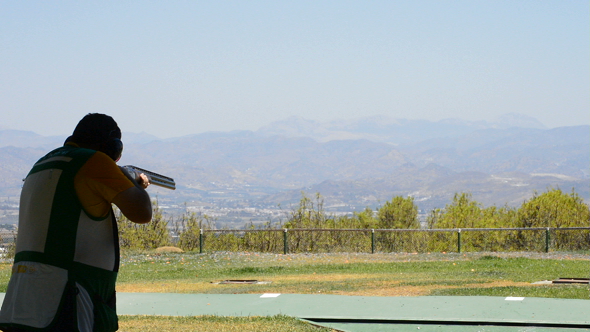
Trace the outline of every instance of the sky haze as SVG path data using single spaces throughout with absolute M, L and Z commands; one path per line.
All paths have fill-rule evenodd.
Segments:
M 164 138 L 210 131 L 255 130 L 268 123 L 295 115 L 318 121 L 380 115 L 398 118 L 438 120 L 448 118 L 472 120 L 491 120 L 505 113 L 519 113 L 534 117 L 549 127 L 590 124 L 590 2 L 583 0 L 529 0 L 299 1 L 0 1 L 0 129 L 30 130 L 43 135 L 68 135 L 85 113 L 98 112 L 112 115 L 124 131 L 149 133 Z

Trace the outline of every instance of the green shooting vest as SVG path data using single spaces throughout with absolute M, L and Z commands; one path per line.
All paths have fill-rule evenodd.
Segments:
M 13 271 L 0 315 L 0 327 L 14 327 L 27 330 L 48 331 L 66 317 L 76 327 L 72 331 L 94 331 L 105 332 L 116 331 L 118 327 L 115 305 L 115 285 L 119 264 L 119 247 L 116 220 L 112 211 L 106 218 L 93 218 L 85 212 L 78 198 L 74 185 L 74 179 L 78 171 L 96 151 L 70 146 L 64 146 L 51 152 L 39 160 L 28 174 L 23 185 L 20 204 L 19 225 Z

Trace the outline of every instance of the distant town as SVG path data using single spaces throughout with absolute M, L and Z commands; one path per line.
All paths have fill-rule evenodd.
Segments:
M 295 117 L 272 123 L 255 131 L 211 132 L 163 140 L 148 134 L 124 133 L 126 145 L 123 165 L 135 165 L 174 178 L 177 190 L 150 187 L 148 191 L 167 221 L 176 222 L 184 215 L 193 213 L 210 221 L 218 228 L 239 229 L 251 224 L 257 225 L 285 223 L 298 206 L 303 194 L 312 197 L 320 193 L 325 213 L 333 215 L 350 215 L 368 208 L 375 210 L 394 197 L 412 197 L 419 210 L 419 219 L 423 222 L 432 210 L 444 208 L 457 193 L 470 193 L 475 201 L 484 206 L 519 206 L 534 195 L 550 188 L 559 188 L 566 192 L 575 191 L 587 204 L 590 200 L 590 175 L 588 171 L 590 143 L 590 126 L 547 128 L 534 118 L 512 113 L 491 122 L 480 121 L 474 122 L 455 119 L 438 121 L 393 119 L 385 117 L 370 117 L 341 122 L 317 122 Z M 46 137 L 27 131 L 0 130 L 0 224 L 3 231 L 13 232 L 18 221 L 19 196 L 23 177 L 34 162 L 46 152 L 63 142 L 63 137 Z

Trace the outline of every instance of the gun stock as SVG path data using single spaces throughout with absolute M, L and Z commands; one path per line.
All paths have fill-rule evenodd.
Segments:
M 140 173 L 143 173 L 148 176 L 151 184 L 159 186 L 168 189 L 175 190 L 176 188 L 174 179 L 154 172 L 150 171 L 131 165 L 122 166 L 125 168 L 132 174 L 136 174 L 135 178 L 138 178 Z

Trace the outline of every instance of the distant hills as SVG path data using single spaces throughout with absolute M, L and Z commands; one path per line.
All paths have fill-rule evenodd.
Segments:
M 284 120 L 272 123 L 259 129 L 257 133 L 267 136 L 277 135 L 291 137 L 309 137 L 321 142 L 337 140 L 365 139 L 376 142 L 384 142 L 399 145 L 413 144 L 427 140 L 448 137 L 455 137 L 471 133 L 478 130 L 489 129 L 527 128 L 536 129 L 547 129 L 544 125 L 534 118 L 514 113 L 510 113 L 502 116 L 493 121 L 467 121 L 459 119 L 447 119 L 439 121 L 396 119 L 384 116 L 376 116 L 347 120 L 337 120 L 325 122 L 319 122 L 294 116 Z
M 395 119 L 384 117 L 368 117 L 351 120 L 319 122 L 298 118 L 291 118 L 269 124 L 255 131 L 211 132 L 163 140 L 145 133 L 137 134 L 124 133 L 125 151 L 121 164 L 132 164 L 173 177 L 177 183 L 177 191 L 156 190 L 158 197 L 165 201 L 191 204 L 195 202 L 217 206 L 273 206 L 294 203 L 300 199 L 302 191 L 322 194 L 333 211 L 377 206 L 397 195 L 412 195 L 421 209 L 425 211 L 446 205 L 456 192 L 471 192 L 474 198 L 485 205 L 518 205 L 536 190 L 541 192 L 555 186 L 569 192 L 573 188 L 586 200 L 590 200 L 590 125 L 547 129 L 535 119 L 517 114 L 509 114 L 491 122 L 470 122 L 456 119 L 437 121 Z M 66 137 L 43 137 L 30 132 L 0 130 L 0 196 L 18 195 L 21 181 L 33 162 L 51 148 L 61 144 Z

